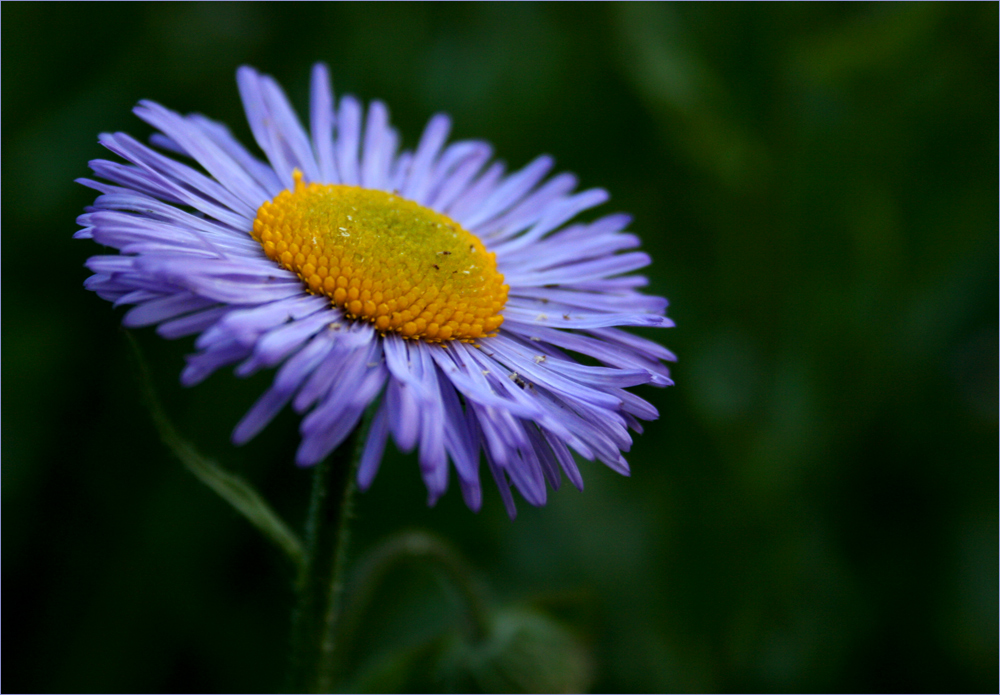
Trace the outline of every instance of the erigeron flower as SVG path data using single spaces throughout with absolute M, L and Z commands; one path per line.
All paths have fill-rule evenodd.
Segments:
M 481 506 L 480 451 L 499 488 L 509 515 L 515 515 L 511 484 L 534 506 L 546 502 L 546 483 L 557 489 L 562 473 L 580 489 L 583 483 L 572 452 L 628 475 L 629 429 L 658 416 L 654 407 L 625 388 L 642 384 L 669 385 L 668 350 L 619 327 L 673 325 L 664 315 L 666 300 L 640 293 L 645 277 L 628 274 L 649 264 L 624 214 L 611 214 L 590 222 L 573 222 L 576 215 L 608 199 L 600 188 L 575 193 L 576 178 L 567 172 L 545 179 L 554 162 L 545 155 L 509 175 L 484 141 L 446 142 L 451 122 L 443 114 L 432 117 L 414 151 L 401 151 L 385 105 L 375 100 L 367 110 L 351 95 L 334 102 L 325 65 L 316 65 L 312 74 L 308 133 L 302 126 L 277 82 L 247 66 L 238 69 L 237 80 L 251 130 L 266 159 L 258 159 L 233 138 L 225 126 L 200 115 L 183 116 L 152 102 L 141 101 L 134 113 L 158 130 L 151 143 L 194 164 L 157 151 L 122 133 L 102 134 L 99 142 L 128 163 L 93 160 L 94 179 L 79 180 L 102 193 L 80 219 L 77 234 L 119 251 L 89 258 L 87 287 L 116 305 L 133 305 L 123 319 L 127 327 L 153 326 L 165 338 L 198 335 L 180 379 L 189 386 L 230 364 L 240 376 L 277 366 L 274 382 L 233 430 L 237 445 L 252 439 L 288 403 L 303 416 L 296 461 L 314 465 L 346 439 L 371 404 L 378 403 L 358 470 L 360 487 L 371 485 L 390 434 L 401 451 L 416 450 L 431 504 L 445 491 L 452 462 L 466 503 L 475 511 Z M 603 367 L 579 363 L 572 354 L 591 357 Z

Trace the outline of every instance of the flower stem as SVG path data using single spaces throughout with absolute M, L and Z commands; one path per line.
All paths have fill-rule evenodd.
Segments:
M 336 646 L 336 628 L 340 613 L 340 601 L 356 474 L 370 417 L 370 412 L 333 454 L 316 465 L 306 526 L 305 555 L 296 586 L 297 601 L 293 615 L 291 646 L 292 654 L 290 691 L 317 693 L 331 691 L 333 657 Z

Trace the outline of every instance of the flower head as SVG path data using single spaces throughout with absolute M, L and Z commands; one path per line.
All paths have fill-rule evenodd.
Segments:
M 182 116 L 150 101 L 140 102 L 134 113 L 158 130 L 151 143 L 198 165 L 183 163 L 120 133 L 100 135 L 101 143 L 129 164 L 96 159 L 89 166 L 104 181 L 79 180 L 102 193 L 79 220 L 78 238 L 90 238 L 120 253 L 89 258 L 87 287 L 114 304 L 134 305 L 123 318 L 128 327 L 155 325 L 164 338 L 198 335 L 181 378 L 185 385 L 196 384 L 221 367 L 235 364 L 239 376 L 278 366 L 273 384 L 237 425 L 232 438 L 238 445 L 256 436 L 287 403 L 303 415 L 297 463 L 310 466 L 326 456 L 355 428 L 368 405 L 378 402 L 357 475 L 362 489 L 371 485 L 390 434 L 402 451 L 415 449 L 432 504 L 447 488 L 451 460 L 468 506 L 480 508 L 479 458 L 481 450 L 512 517 L 512 484 L 531 505 L 545 504 L 547 483 L 557 489 L 563 473 L 580 489 L 583 483 L 571 451 L 628 475 L 629 429 L 658 415 L 653 406 L 624 389 L 640 384 L 669 385 L 669 351 L 618 326 L 670 326 L 664 299 L 639 293 L 646 280 L 630 273 L 649 264 L 635 236 L 624 232 L 630 217 L 616 213 L 584 224 L 572 218 L 608 198 L 599 188 L 575 193 L 576 177 L 565 173 L 544 180 L 554 162 L 545 155 L 510 175 L 483 141 L 448 142 L 449 118 L 433 116 L 414 151 L 398 151 L 399 138 L 381 101 L 366 109 L 351 95 L 334 102 L 325 65 L 313 68 L 308 134 L 275 80 L 243 66 L 236 76 L 251 130 L 267 161 L 261 161 L 235 140 L 224 126 L 199 115 Z M 580 365 L 570 353 L 588 356 L 604 366 Z

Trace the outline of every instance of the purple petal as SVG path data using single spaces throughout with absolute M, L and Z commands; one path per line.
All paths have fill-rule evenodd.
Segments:
M 310 124 L 313 148 L 319 170 L 320 181 L 327 183 L 337 183 L 337 179 L 333 140 L 334 118 L 334 101 L 328 69 L 324 63 L 316 63 L 313 68 L 311 76 L 310 105 Z
M 200 130 L 204 137 L 208 138 L 224 151 L 248 173 L 272 198 L 282 191 L 284 187 L 272 167 L 256 158 L 241 144 L 233 137 L 226 126 L 198 114 L 191 114 L 186 118 Z
M 321 310 L 311 316 L 291 322 L 271 330 L 257 340 L 251 357 L 236 369 L 237 376 L 248 376 L 261 368 L 275 366 L 329 324 L 336 316 L 325 310 Z
M 366 188 L 382 190 L 387 188 L 391 164 L 398 142 L 398 136 L 388 125 L 388 110 L 382 102 L 375 101 L 370 104 L 366 121 L 361 171 L 361 185 Z
M 495 247 L 498 253 L 510 253 L 529 246 L 570 220 L 582 211 L 603 203 L 609 198 L 607 192 L 601 189 L 591 189 L 563 199 L 552 205 L 535 225 L 523 234 Z
M 361 105 L 353 96 L 347 95 L 341 99 L 339 112 L 337 116 L 337 128 L 336 157 L 340 183 L 355 186 L 360 183 L 359 176 L 358 156 L 362 111 Z
M 475 231 L 477 227 L 503 212 L 518 202 L 541 180 L 554 164 L 554 160 L 546 154 L 537 158 L 519 171 L 508 176 L 482 203 L 478 205 L 476 211 L 469 214 L 463 221 L 464 226 L 471 230 Z
M 174 339 L 202 332 L 215 323 L 231 309 L 226 305 L 218 306 L 219 305 L 162 323 L 157 327 L 157 333 L 167 339 Z
M 492 153 L 491 147 L 484 143 L 475 143 L 476 147 L 471 147 L 466 156 L 456 168 L 450 173 L 441 172 L 441 176 L 446 176 L 439 185 L 439 189 L 429 200 L 428 205 L 433 209 L 441 211 L 447 211 L 454 201 L 465 192 L 470 183 L 490 157 Z
M 235 444 L 242 445 L 257 435 L 291 399 L 296 391 L 328 354 L 330 347 L 326 341 L 314 339 L 286 362 L 277 373 L 272 386 L 240 421 L 233 432 L 232 439 Z
M 501 240 L 513 235 L 539 220 L 547 211 L 553 201 L 562 197 L 577 185 L 577 179 L 573 174 L 563 173 L 551 179 L 505 214 L 481 225 L 476 231 L 480 237 Z
M 426 127 L 419 143 L 406 181 L 401 190 L 401 196 L 419 203 L 423 203 L 428 189 L 432 182 L 429 175 L 436 159 L 446 140 L 451 127 L 450 119 L 445 115 L 437 114 L 430 121 Z
M 128 312 L 123 319 L 123 325 L 133 328 L 156 324 L 210 306 L 214 302 L 186 293 L 182 293 L 150 301 L 135 307 Z
M 269 197 L 266 191 L 239 165 L 225 152 L 213 142 L 203 136 L 197 127 L 176 113 L 150 101 L 142 101 L 133 111 L 141 118 L 154 127 L 159 129 L 194 159 L 219 182 L 250 208 L 250 212 L 254 211 Z
M 300 169 L 308 181 L 318 181 L 322 178 L 306 133 L 279 84 L 267 74 L 260 76 L 261 92 L 272 120 L 270 124 L 275 138 L 282 144 L 293 167 Z
M 372 483 L 380 465 L 389 433 L 387 416 L 388 410 L 384 404 L 376 414 L 371 425 L 357 473 L 357 480 L 359 488 L 363 491 L 367 490 Z
M 467 188 L 461 194 L 444 212 L 464 226 L 468 227 L 465 220 L 468 215 L 474 214 L 478 207 L 492 192 L 496 188 L 497 183 L 504 173 L 505 167 L 502 162 L 494 162 Z

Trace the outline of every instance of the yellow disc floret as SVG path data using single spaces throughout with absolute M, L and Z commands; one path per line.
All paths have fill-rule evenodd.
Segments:
M 508 288 L 496 267 L 495 254 L 487 252 L 481 241 L 448 217 L 391 193 L 344 185 L 305 183 L 296 169 L 294 190 L 285 190 L 259 208 L 253 226 L 253 238 L 261 243 L 267 256 L 300 276 L 311 293 L 326 295 L 351 318 L 371 322 L 380 332 L 394 331 L 407 338 L 438 342 L 456 339 L 468 342 L 495 333 L 504 320 L 500 314 L 507 300 Z

